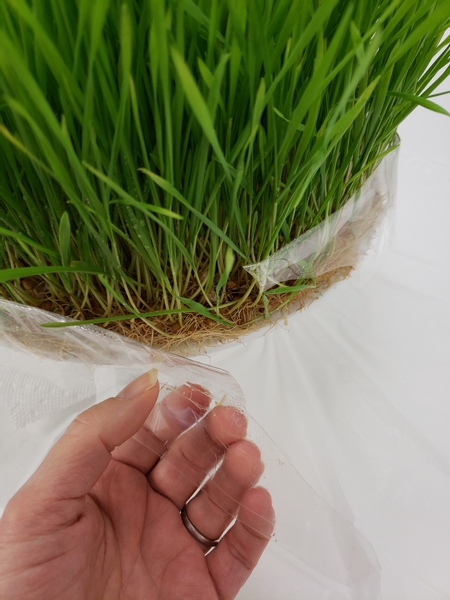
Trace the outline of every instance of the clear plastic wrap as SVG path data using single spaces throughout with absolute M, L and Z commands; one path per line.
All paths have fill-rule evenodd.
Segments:
M 1 397 L 11 419 L 7 438 L 9 445 L 14 439 L 14 433 L 48 415 L 85 401 L 89 405 L 114 395 L 136 377 L 152 368 L 158 369 L 161 389 L 159 401 L 136 441 L 145 446 L 150 439 L 162 439 L 160 456 L 168 449 L 164 439 L 164 402 L 178 393 L 183 397 L 183 411 L 176 417 L 193 425 L 201 422 L 218 407 L 233 407 L 247 420 L 247 439 L 259 447 L 265 470 L 258 483 L 270 491 L 276 515 L 276 528 L 271 543 L 277 544 L 321 575 L 356 592 L 358 599 L 376 597 L 379 571 L 378 561 L 370 545 L 354 526 L 321 498 L 298 473 L 283 452 L 246 411 L 242 390 L 229 373 L 160 351 L 105 330 L 90 326 L 55 328 L 41 328 L 41 323 L 62 322 L 64 318 L 0 299 L 0 315 Z M 200 385 L 209 395 L 207 411 L 201 410 L 188 391 L 197 389 Z M 219 452 L 205 474 L 205 481 L 213 480 L 223 456 Z M 226 513 L 234 502 L 221 488 L 222 508 Z M 200 483 L 189 474 L 179 470 L 179 478 L 185 478 L 194 490 Z M 207 441 L 200 438 L 207 429 L 198 427 L 199 445 Z M 1 469 L 8 467 L 2 455 Z M 147 446 L 154 448 L 153 442 Z
M 316 278 L 341 267 L 355 267 L 371 246 L 375 233 L 386 218 L 395 201 L 397 182 L 398 146 L 382 159 L 372 174 L 354 196 L 349 199 L 342 207 L 319 224 L 306 232 L 261 262 L 244 267 L 257 281 L 262 292 L 267 290 L 281 283 L 294 280 Z M 399 144 L 400 140 L 396 137 L 395 144 Z

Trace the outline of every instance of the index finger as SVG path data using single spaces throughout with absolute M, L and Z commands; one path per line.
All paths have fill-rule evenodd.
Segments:
M 187 383 L 172 391 L 156 405 L 144 424 L 137 433 L 123 444 L 115 449 L 112 455 L 114 459 L 136 468 L 145 474 L 151 470 L 167 450 L 171 443 L 200 419 L 208 410 L 211 400 L 209 393 L 202 386 L 195 384 Z

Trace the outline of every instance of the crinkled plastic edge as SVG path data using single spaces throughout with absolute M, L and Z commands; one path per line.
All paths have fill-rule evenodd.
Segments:
M 342 207 L 319 224 L 303 234 L 261 262 L 245 266 L 245 270 L 255 278 L 262 292 L 287 281 L 316 278 L 341 267 L 355 267 L 361 258 L 369 249 L 376 232 L 384 221 L 389 210 L 394 204 L 396 195 L 398 158 L 400 138 L 396 135 L 392 151 L 384 157 L 357 193 L 348 200 Z

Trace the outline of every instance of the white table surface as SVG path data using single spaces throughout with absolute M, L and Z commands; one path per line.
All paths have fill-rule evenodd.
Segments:
M 381 567 L 381 592 L 367 600 L 441 600 L 450 597 L 450 199 L 450 118 L 418 108 L 402 125 L 396 229 L 392 253 L 383 257 L 374 274 L 368 260 L 347 280 L 336 285 L 305 310 L 273 328 L 246 336 L 241 342 L 212 349 L 198 360 L 229 370 L 244 389 L 248 410 L 290 457 L 294 465 L 319 494 L 354 523 L 375 548 Z M 239 595 L 239 600 L 332 600 L 362 597 L 324 582 L 319 576 L 272 543 L 252 576 Z M 0 510 L 61 431 L 83 407 L 82 403 L 18 430 L 14 448 L 0 438 Z M 9 418 L 4 398 L 0 398 L 0 435 Z M 450 96 L 442 96 L 439 103 L 450 110 Z

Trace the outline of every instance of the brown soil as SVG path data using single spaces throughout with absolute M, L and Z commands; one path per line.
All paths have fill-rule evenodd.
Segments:
M 347 277 L 353 267 L 340 267 L 316 278 L 316 287 L 302 290 L 289 300 L 290 294 L 267 295 L 269 318 L 266 317 L 266 310 L 262 301 L 255 303 L 256 293 L 248 298 L 237 311 L 227 313 L 226 309 L 221 311 L 222 317 L 233 323 L 233 326 L 224 325 L 197 314 L 184 314 L 182 324 L 165 317 L 154 318 L 146 321 L 139 319 L 107 323 L 103 327 L 154 347 L 184 355 L 192 355 L 204 352 L 206 347 L 222 344 L 239 339 L 244 334 L 265 327 L 271 327 L 294 312 L 302 309 L 321 296 L 326 289 Z M 99 317 L 86 309 L 81 313 L 47 298 L 42 281 L 31 279 L 23 279 L 20 286 L 26 293 L 29 299 L 33 299 L 40 308 L 72 319 L 83 320 Z M 7 297 L 6 289 L 1 291 Z
M 269 303 L 268 307 L 270 314 L 269 318 L 265 318 L 265 310 L 262 301 L 255 306 L 251 306 L 255 298 L 251 298 L 237 311 L 228 315 L 226 311 L 221 312 L 222 316 L 233 323 L 233 327 L 224 325 L 197 314 L 188 314 L 183 316 L 183 324 L 180 328 L 177 324 L 168 326 L 171 330 L 163 335 L 143 322 L 135 320 L 108 324 L 107 328 L 121 334 L 139 341 L 145 342 L 152 346 L 184 355 L 190 355 L 203 353 L 206 347 L 218 345 L 237 340 L 244 334 L 257 330 L 265 326 L 274 326 L 279 320 L 284 319 L 290 314 L 304 308 L 322 295 L 325 290 L 335 283 L 346 278 L 351 271 L 352 267 L 342 267 L 319 277 L 316 282 L 316 287 L 302 290 L 298 293 L 286 304 L 289 294 L 284 294 L 267 296 Z
M 328 245 L 316 257 L 312 266 L 317 286 L 300 291 L 292 299 L 290 294 L 266 295 L 266 307 L 258 294 L 256 284 L 237 310 L 236 306 L 247 293 L 248 280 L 229 281 L 226 290 L 230 308 L 222 308 L 220 313 L 223 318 L 233 325 L 225 325 L 198 314 L 183 314 L 182 320 L 173 315 L 147 319 L 134 319 L 103 324 L 105 328 L 160 349 L 187 355 L 202 353 L 205 347 L 220 344 L 239 339 L 243 334 L 266 326 L 273 326 L 276 322 L 305 307 L 322 295 L 325 290 L 335 283 L 346 278 L 362 256 L 366 253 L 378 225 L 386 210 L 382 202 L 382 198 L 379 194 L 365 216 L 354 223 L 347 222 L 333 239 L 332 248 Z M 73 306 L 51 297 L 45 281 L 37 277 L 22 280 L 13 284 L 16 295 L 24 304 L 31 304 L 74 320 L 88 320 L 104 316 L 101 308 L 90 299 L 90 309 L 76 310 Z M 292 275 L 289 268 L 282 274 L 278 273 L 279 281 L 300 279 L 300 275 Z M 111 316 L 126 314 L 121 306 L 111 309 Z M 9 295 L 0 287 L 0 294 Z

